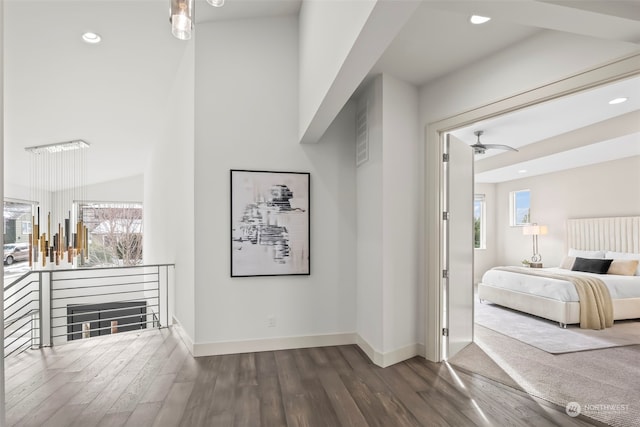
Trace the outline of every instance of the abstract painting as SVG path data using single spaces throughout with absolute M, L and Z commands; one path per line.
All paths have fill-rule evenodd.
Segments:
M 302 172 L 287 172 L 236 170 L 230 170 L 231 190 L 231 277 L 290 275 L 310 275 L 310 174 Z

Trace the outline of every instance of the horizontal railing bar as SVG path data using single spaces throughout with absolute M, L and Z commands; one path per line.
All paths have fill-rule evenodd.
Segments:
M 152 296 L 142 299 L 139 298 L 135 299 L 111 300 L 110 299 L 109 303 L 116 303 L 137 302 L 144 301 L 149 302 L 155 300 L 159 303 L 160 296 Z M 74 307 L 80 307 L 88 305 L 94 305 L 94 303 L 88 303 L 84 304 L 75 304 L 71 305 L 53 306 L 51 307 L 52 311 L 55 310 L 66 310 L 69 306 Z M 52 318 L 58 318 L 61 316 L 52 316 Z M 146 306 L 154 306 L 156 305 L 149 304 Z M 66 313 L 65 315 L 62 317 L 66 317 Z M 102 303 L 97 303 L 100 304 Z
M 6 321 L 11 318 L 11 316 L 16 314 L 17 313 L 21 310 L 27 307 L 31 304 L 35 302 L 37 303 L 37 300 L 31 300 L 27 302 L 19 308 L 13 311 L 14 312 L 10 314 L 5 316 L 5 321 Z M 30 309 L 33 310 L 37 310 L 35 309 Z
M 40 290 L 36 289 L 27 293 L 21 297 L 4 308 L 4 310 L 5 312 L 15 304 L 19 302 L 23 299 L 28 296 L 32 293 L 37 292 Z M 36 300 L 30 300 L 33 301 L 38 301 Z M 6 302 L 6 299 L 5 300 Z
M 68 332 L 64 334 L 58 335 L 52 335 L 53 338 L 65 337 L 66 336 L 77 334 L 82 334 L 83 331 L 76 331 L 77 332 Z M 126 326 L 137 325 L 141 325 L 146 324 L 153 323 L 157 322 L 155 320 L 151 320 L 151 321 L 132 323 L 128 324 Z M 106 327 L 99 328 L 95 328 L 88 330 L 84 331 L 85 332 L 97 331 L 111 329 L 111 325 Z M 120 326 L 124 326 L 126 325 L 119 325 Z M 139 328 L 142 329 L 146 329 L 144 328 Z
M 93 311 L 85 311 L 72 314 L 63 315 L 59 316 L 51 316 L 52 319 L 56 319 L 65 318 L 73 316 L 85 315 L 94 314 L 99 314 L 107 312 L 127 310 L 130 309 L 146 308 L 153 307 L 158 307 L 159 303 L 157 304 L 149 304 L 142 306 L 132 306 L 119 308 L 99 310 Z M 64 308 L 63 306 L 58 308 Z M 81 306 L 83 305 L 78 305 Z M 68 307 L 70 306 L 65 306 Z
M 147 316 L 151 316 L 151 313 L 140 313 L 124 316 L 112 317 L 108 318 L 104 318 L 89 320 L 82 322 L 76 322 L 68 323 L 61 325 L 57 325 L 53 327 L 57 328 L 61 327 L 70 326 L 81 325 L 87 323 L 93 323 L 107 321 L 139 317 Z M 120 324 L 117 326 L 125 326 L 129 325 L 138 324 L 137 322 L 130 322 L 132 323 Z
M 65 288 L 56 288 L 52 287 L 52 291 L 74 290 L 81 289 L 87 289 L 99 287 L 116 286 L 138 285 L 151 283 L 154 284 L 159 282 L 156 280 L 151 280 L 149 281 L 127 282 L 122 283 L 118 283 L 102 284 L 96 285 L 80 286 Z
M 25 273 L 21 276 L 5 287 L 4 290 L 5 292 L 14 286 L 25 278 L 32 274 L 37 274 L 37 271 L 33 271 L 33 270 Z
M 111 278 L 130 277 L 147 276 L 154 275 L 159 276 L 159 272 L 157 271 L 147 273 L 127 274 L 118 275 L 98 276 L 90 276 L 62 278 L 52 278 L 50 282 L 61 282 L 66 281 L 83 280 L 98 279 Z
M 147 297 L 149 298 L 130 300 L 132 299 L 122 300 L 112 300 L 108 302 L 109 304 L 116 303 L 143 302 L 147 302 L 147 305 L 140 307 L 153 307 L 158 306 L 160 301 L 158 296 Z M 89 305 L 102 304 L 104 303 L 88 303 L 86 304 L 77 304 L 58 306 L 53 306 L 51 310 L 66 310 L 70 307 L 81 307 Z M 77 314 L 92 314 L 99 313 L 103 311 L 121 310 L 126 309 L 132 308 L 136 308 L 135 306 L 126 307 L 101 310 L 95 310 L 79 313 Z M 51 316 L 51 318 L 62 318 L 67 317 L 71 314 L 63 314 L 65 315 Z M 156 304 L 148 304 L 154 300 L 156 300 Z
M 142 265 L 126 266 L 97 267 L 83 267 L 66 269 L 44 270 L 38 270 L 36 271 L 47 273 L 71 272 L 78 271 L 89 271 L 106 270 L 129 269 L 139 268 L 164 267 L 175 267 L 175 264 L 140 264 Z
M 20 346 L 15 349 L 7 354 L 5 354 L 5 358 L 6 358 L 13 354 L 17 351 L 19 350 L 21 351 L 17 354 L 20 354 L 30 348 L 31 344 L 28 342 L 27 341 L 26 346 L 24 345 Z M 22 348 L 23 347 L 25 348 Z
M 27 312 L 13 319 L 9 319 L 5 318 L 4 323 L 5 329 L 15 323 L 19 320 L 23 318 L 35 314 L 33 313 L 37 313 L 40 311 L 37 309 L 32 309 Z
M 13 342 L 9 344 L 11 344 L 21 338 L 25 336 L 24 335 L 31 333 L 31 328 L 29 328 L 21 335 L 15 338 Z M 13 337 L 13 333 L 7 336 L 9 337 Z M 27 326 L 26 325 L 26 324 L 21 325 L 21 327 Z M 21 329 L 21 328 L 16 329 L 16 331 L 22 330 Z M 7 344 L 5 344 L 5 348 L 7 348 Z M 5 340 L 6 342 L 6 338 L 5 336 Z
M 12 297 L 28 287 L 30 285 L 35 284 L 39 284 L 39 280 L 34 280 L 27 282 L 21 287 L 16 290 L 12 293 L 8 295 L 6 291 L 8 290 L 6 288 L 5 290 L 5 299 L 8 299 Z M 15 281 L 14 283 L 11 284 L 15 284 Z
M 52 301 L 54 301 L 72 299 L 87 297 L 105 296 L 122 294 L 133 293 L 148 292 L 155 291 L 159 291 L 159 289 L 149 289 L 147 290 L 142 290 L 124 291 L 108 293 L 97 294 L 83 295 L 74 295 L 65 297 L 61 297 L 51 298 Z

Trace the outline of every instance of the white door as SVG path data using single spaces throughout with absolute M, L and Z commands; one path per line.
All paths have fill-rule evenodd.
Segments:
M 473 207 L 474 193 L 473 150 L 470 146 L 450 135 L 447 135 L 445 151 L 449 158 L 445 163 L 445 208 L 447 213 L 444 221 L 445 225 L 445 243 L 444 252 L 445 267 L 448 276 L 445 280 L 446 316 L 445 321 L 447 330 L 445 347 L 446 351 L 445 357 L 450 358 L 473 341 L 473 254 L 474 250 L 473 237 Z

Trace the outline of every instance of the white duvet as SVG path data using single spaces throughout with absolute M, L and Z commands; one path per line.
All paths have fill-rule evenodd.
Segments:
M 579 301 L 578 295 L 574 285 L 567 281 L 525 274 L 521 274 L 505 271 L 492 269 L 483 274 L 482 283 L 493 286 L 536 295 L 568 302 L 575 302 Z M 586 273 L 557 268 L 544 268 L 543 270 L 556 274 L 594 276 L 600 278 L 607 286 L 613 299 L 640 298 L 640 276 L 628 276 Z

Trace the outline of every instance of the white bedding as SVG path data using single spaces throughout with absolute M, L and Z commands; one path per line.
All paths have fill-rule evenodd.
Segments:
M 578 302 L 579 298 L 574 285 L 569 282 L 555 279 L 492 269 L 483 274 L 482 283 L 493 286 L 550 298 L 566 302 Z M 640 276 L 628 276 L 601 274 L 586 273 L 557 268 L 546 268 L 542 270 L 557 274 L 594 276 L 600 278 L 607 286 L 613 299 L 640 298 Z M 528 267 L 522 267 L 525 272 Z

